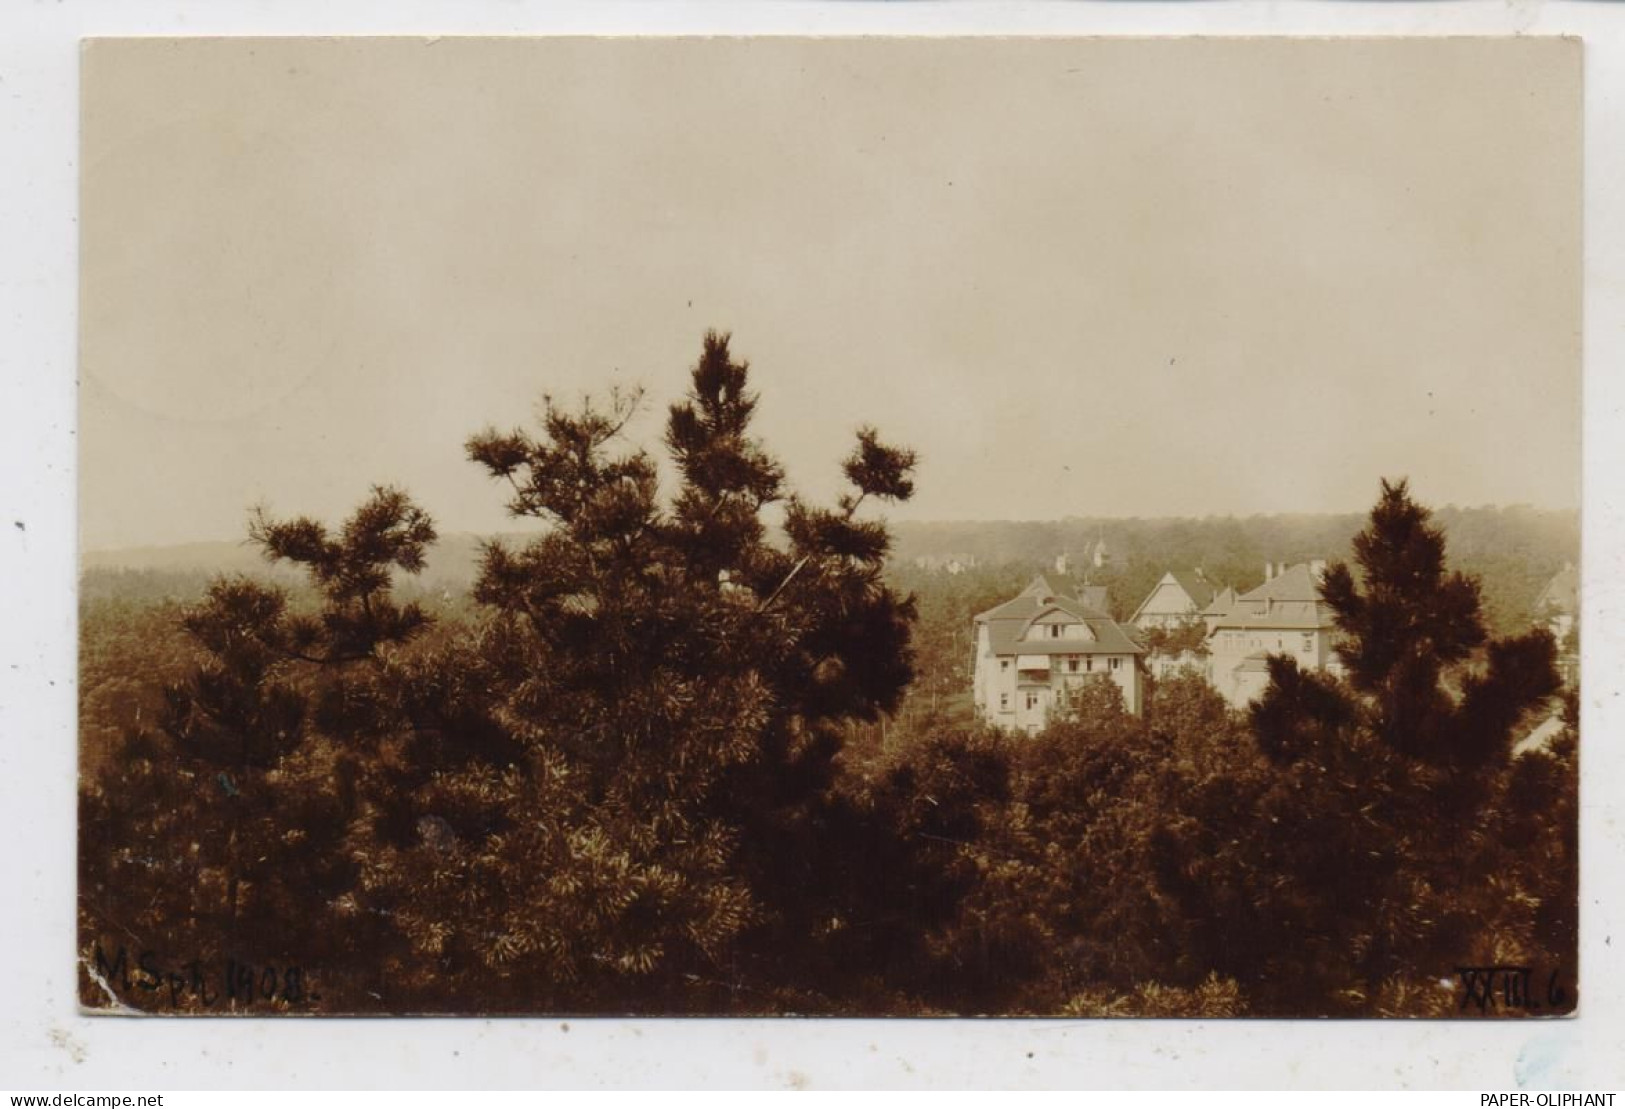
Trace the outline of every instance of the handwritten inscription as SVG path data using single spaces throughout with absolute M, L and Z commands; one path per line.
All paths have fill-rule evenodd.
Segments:
M 158 1004 L 177 1009 L 237 1008 L 255 1006 L 303 1006 L 319 1001 L 311 976 L 301 965 L 258 965 L 230 958 L 223 965 L 194 960 L 181 964 L 167 963 L 152 951 L 142 951 L 132 960 L 128 949 L 121 945 L 110 959 L 99 943 L 92 952 L 96 973 L 103 981 L 118 988 L 124 997 L 134 999 L 145 992 Z
M 1558 970 L 1552 970 L 1543 983 L 1539 983 L 1533 967 L 1518 965 L 1457 966 L 1458 979 L 1462 991 L 1460 1009 L 1476 1008 L 1481 1014 L 1494 1011 L 1529 1012 L 1548 1008 L 1561 1010 L 1566 1007 L 1568 999 Z

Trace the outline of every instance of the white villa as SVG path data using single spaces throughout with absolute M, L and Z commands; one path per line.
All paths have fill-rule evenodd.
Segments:
M 974 703 L 980 716 L 996 727 L 1033 734 L 1041 730 L 1071 691 L 1097 675 L 1113 681 L 1121 692 L 1126 709 L 1139 714 L 1143 703 L 1143 677 L 1139 659 L 1144 652 L 1108 614 L 1060 592 L 1041 574 L 1013 599 L 975 617 Z
M 1319 586 L 1326 564 L 1318 560 L 1289 567 L 1266 564 L 1266 581 L 1256 589 L 1234 598 L 1225 611 L 1203 613 L 1209 625 L 1210 681 L 1233 706 L 1244 707 L 1261 695 L 1268 682 L 1267 657 L 1276 654 L 1291 655 L 1303 670 L 1339 670 L 1341 665 L 1333 651 L 1334 622 L 1331 610 L 1321 598 Z

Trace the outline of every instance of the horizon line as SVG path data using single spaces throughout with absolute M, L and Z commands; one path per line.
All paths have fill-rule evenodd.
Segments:
M 1286 517 L 1336 517 L 1365 515 L 1370 509 L 1341 510 L 1291 510 L 1243 512 L 1212 512 L 1201 514 L 1120 515 L 1068 515 L 1051 517 L 951 518 L 887 520 L 894 527 L 987 526 L 1020 526 L 1040 524 L 1063 524 L 1074 521 L 1095 523 L 1118 522 L 1151 523 L 1181 521 L 1257 520 Z M 77 548 L 78 557 L 146 551 L 156 551 L 193 546 L 248 546 L 252 541 L 245 536 L 238 538 L 190 538 L 156 542 L 91 546 L 80 544 Z M 1438 506 L 1429 506 L 1431 512 L 1507 511 L 1520 509 L 1539 513 L 1579 515 L 1582 508 L 1545 506 L 1523 502 L 1459 505 L 1452 502 Z M 511 531 L 480 531 L 460 529 L 438 533 L 438 541 L 459 537 L 482 539 L 526 534 L 531 529 L 516 528 Z

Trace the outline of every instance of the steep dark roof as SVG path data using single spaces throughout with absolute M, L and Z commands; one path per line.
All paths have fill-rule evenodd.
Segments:
M 1109 592 L 1107 586 L 1093 585 L 1085 585 L 1077 588 L 1075 595 L 1077 599 L 1081 601 L 1085 607 L 1101 613 L 1107 613 L 1109 609 Z
M 1214 599 L 1215 587 L 1198 572 L 1193 570 L 1170 570 L 1169 574 L 1191 599 L 1197 609 L 1203 609 Z
M 1214 601 L 1215 587 L 1198 572 L 1191 570 L 1170 570 L 1159 579 L 1131 617 L 1130 622 L 1137 622 L 1165 583 L 1171 580 L 1186 596 L 1192 607 L 1189 615 L 1194 616 L 1206 609 Z

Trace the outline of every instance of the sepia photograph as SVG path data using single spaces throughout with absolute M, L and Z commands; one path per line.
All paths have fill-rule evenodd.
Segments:
M 1580 999 L 1582 44 L 1577 38 L 737 37 L 99 38 L 83 44 L 80 173 L 77 999 L 87 1013 L 192 1016 L 422 1015 L 1506 1019 L 1572 1015 Z

